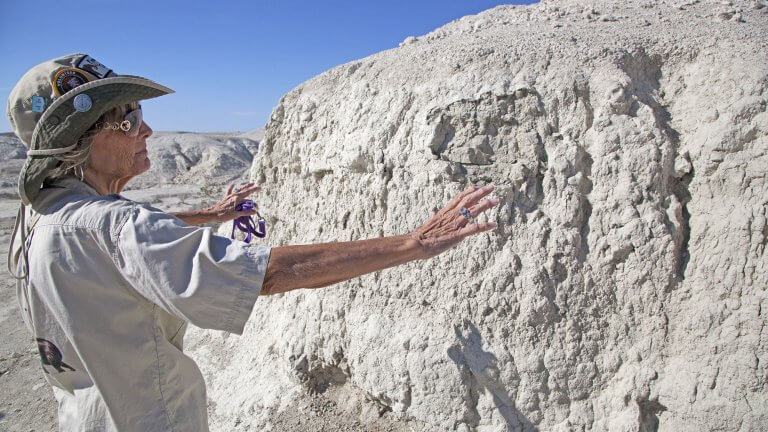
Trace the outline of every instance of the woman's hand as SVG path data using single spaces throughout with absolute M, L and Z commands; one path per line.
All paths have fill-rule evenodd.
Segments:
M 254 192 L 261 190 L 261 188 L 249 182 L 236 189 L 233 183 L 229 186 L 223 199 L 205 210 L 210 214 L 211 219 L 207 222 L 226 222 L 241 216 L 249 216 L 257 214 L 255 210 L 249 211 L 237 211 L 236 206 L 246 200 Z
M 498 225 L 494 222 L 480 223 L 470 223 L 469 219 L 461 214 L 460 210 L 464 208 L 468 209 L 470 215 L 474 218 L 484 211 L 497 205 L 499 201 L 495 198 L 491 198 L 478 202 L 493 191 L 493 185 L 487 185 L 481 188 L 470 187 L 456 196 L 441 210 L 434 215 L 423 225 L 408 235 L 420 245 L 422 253 L 421 259 L 427 259 L 435 256 L 453 247 L 469 236 L 492 229 Z
M 237 211 L 236 206 L 244 201 L 253 193 L 262 189 L 253 183 L 247 183 L 236 189 L 232 183 L 228 188 L 223 198 L 215 204 L 209 207 L 199 210 L 171 213 L 188 224 L 193 225 L 216 222 L 217 223 L 226 222 L 241 216 L 251 216 L 256 214 L 256 210 L 248 211 Z

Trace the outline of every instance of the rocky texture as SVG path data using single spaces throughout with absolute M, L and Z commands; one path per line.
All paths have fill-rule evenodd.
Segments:
M 768 331 L 765 327 L 767 156 L 768 12 L 760 1 L 548 1 L 529 7 L 501 7 L 457 20 L 424 36 L 406 38 L 400 47 L 334 68 L 289 92 L 274 110 L 250 175 L 266 189 L 259 203 L 268 215 L 271 246 L 369 238 L 403 233 L 419 225 L 454 194 L 471 184 L 493 182 L 502 205 L 488 215 L 499 227 L 429 261 L 412 263 L 328 288 L 259 299 L 243 338 L 196 330 L 187 340 L 209 383 L 213 430 L 279 430 L 281 412 L 312 419 L 313 414 L 296 410 L 310 394 L 343 394 L 367 431 L 371 412 L 401 422 L 398 430 L 452 431 L 545 430 L 675 431 L 722 430 L 758 431 L 768 429 Z

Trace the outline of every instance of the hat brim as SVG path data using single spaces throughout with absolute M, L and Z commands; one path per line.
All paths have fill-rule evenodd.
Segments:
M 107 111 L 119 105 L 158 97 L 175 91 L 142 77 L 123 75 L 95 80 L 76 87 L 58 98 L 45 111 L 35 127 L 29 147 L 30 150 L 56 149 L 72 145 Z M 57 166 L 59 161 L 53 156 L 28 156 L 19 176 L 19 194 L 24 204 L 30 204 L 38 194 L 44 180 L 50 171 Z M 84 112 L 76 111 L 72 100 L 79 94 L 87 94 L 92 102 L 91 108 Z

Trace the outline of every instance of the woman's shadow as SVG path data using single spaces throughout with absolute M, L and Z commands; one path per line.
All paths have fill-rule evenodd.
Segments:
M 465 418 L 466 424 L 472 428 L 478 427 L 480 420 L 477 405 L 481 393 L 486 390 L 492 397 L 497 410 L 504 419 L 508 431 L 534 431 L 538 429 L 515 407 L 515 402 L 501 382 L 496 356 L 492 353 L 483 349 L 481 336 L 476 326 L 468 321 L 464 321 L 463 326 L 453 325 L 458 341 L 448 349 L 448 355 L 458 368 L 467 389 L 466 401 L 470 411 Z M 462 327 L 467 330 L 462 333 Z

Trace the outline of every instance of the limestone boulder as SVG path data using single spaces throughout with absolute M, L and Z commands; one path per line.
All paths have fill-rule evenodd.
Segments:
M 432 260 L 415 262 L 328 287 L 259 299 L 243 337 L 197 330 L 188 336 L 188 348 L 208 379 L 213 430 L 269 430 L 272 415 L 292 409 L 297 400 L 328 392 L 341 401 L 357 396 L 361 425 L 379 416 L 399 419 L 403 430 L 448 431 L 551 430 L 647 431 L 722 430 L 758 431 L 768 429 L 768 366 L 766 223 L 768 145 L 768 13 L 759 1 L 547 1 L 531 6 L 502 6 L 452 22 L 428 34 L 406 38 L 400 46 L 332 69 L 288 92 L 273 111 L 249 175 L 265 189 L 257 199 L 268 221 L 270 246 L 353 240 L 403 234 L 417 227 L 468 185 L 494 183 L 501 204 L 482 218 L 497 221 L 498 229 L 472 238 Z

